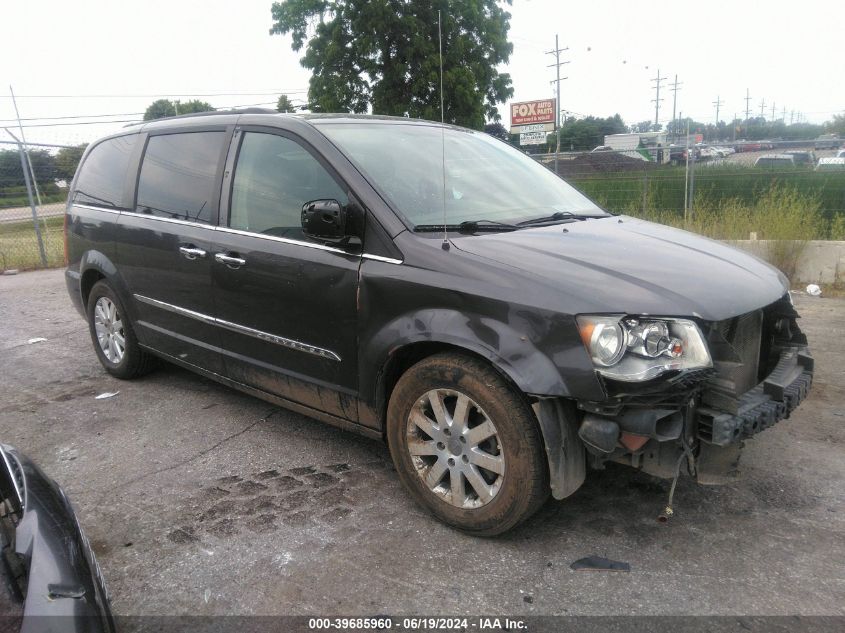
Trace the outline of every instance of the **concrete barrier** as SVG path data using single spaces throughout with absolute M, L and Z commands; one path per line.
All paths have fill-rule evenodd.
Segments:
M 803 283 L 826 283 L 845 282 L 845 241 L 818 241 L 808 241 L 798 259 L 795 271 L 791 281 Z M 766 260 L 771 241 L 763 240 L 739 240 L 726 242 L 732 245 L 749 252 Z

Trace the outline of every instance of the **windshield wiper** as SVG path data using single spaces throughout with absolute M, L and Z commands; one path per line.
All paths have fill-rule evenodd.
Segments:
M 467 234 L 482 232 L 499 232 L 520 230 L 521 226 L 490 220 L 470 220 L 455 224 L 445 224 L 433 224 L 417 225 L 414 229 L 415 232 L 436 232 L 445 230 L 450 231 L 456 231 Z
M 558 211 L 549 216 L 540 217 L 518 222 L 518 226 L 527 226 L 547 224 L 555 223 L 563 221 L 573 221 L 590 216 L 580 216 L 568 211 Z

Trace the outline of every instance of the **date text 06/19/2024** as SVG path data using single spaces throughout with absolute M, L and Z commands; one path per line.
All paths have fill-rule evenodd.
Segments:
M 353 617 L 349 618 L 309 618 L 308 627 L 312 630 L 337 630 L 341 631 L 362 630 L 370 630 L 383 631 L 387 630 L 404 631 L 466 631 L 474 629 L 479 630 L 526 630 L 526 624 L 523 620 L 510 618 L 488 617 L 469 618 L 463 617 L 406 617 L 401 619 L 388 617 L 369 618 L 365 617 Z

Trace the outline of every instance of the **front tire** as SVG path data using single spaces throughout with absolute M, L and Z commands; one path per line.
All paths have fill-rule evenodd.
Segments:
M 117 295 L 105 280 L 100 280 L 91 289 L 87 303 L 87 316 L 89 329 L 96 354 L 105 370 L 110 374 L 121 379 L 131 379 L 147 373 L 154 367 L 155 359 L 152 355 L 140 348 L 131 323 L 124 307 Z
M 455 353 L 443 353 L 426 358 L 409 369 L 396 384 L 388 406 L 387 431 L 390 451 L 401 482 L 415 500 L 442 521 L 461 530 L 480 536 L 494 536 L 509 530 L 533 514 L 549 496 L 548 468 L 537 421 L 524 397 L 493 368 L 481 360 Z

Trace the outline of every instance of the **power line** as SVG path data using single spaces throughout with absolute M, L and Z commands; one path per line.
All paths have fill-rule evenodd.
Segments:
M 143 121 L 141 119 L 118 119 L 120 120 L 98 121 L 90 121 L 68 122 L 57 123 L 29 124 L 21 126 L 22 128 L 51 127 L 72 126 L 83 125 L 106 125 L 116 123 L 130 123 Z
M 145 115 L 145 112 L 135 112 L 131 113 L 108 113 L 89 115 L 57 116 L 58 117 L 40 117 L 22 118 L 19 120 L 23 122 L 42 121 L 50 121 L 71 120 L 101 118 L 139 116 Z M 241 104 L 230 106 L 223 106 L 213 109 L 218 110 L 223 110 L 272 105 L 276 105 L 277 102 L 260 102 L 262 103 Z M 18 119 L 1 119 L 0 125 L 7 123 L 15 123 Z M 301 101 L 298 98 L 291 101 Z M 103 121 L 103 123 L 108 123 L 111 121 Z
M 78 125 L 106 125 L 114 123 L 135 123 L 143 121 L 143 119 L 115 119 L 96 121 L 78 121 L 55 123 L 30 123 L 20 126 L 24 128 L 45 127 L 73 126 Z M 215 108 L 214 111 L 224 111 L 242 108 L 263 106 L 270 105 L 275 105 L 275 102 L 262 102 L 264 103 L 244 104 Z M 132 114 L 116 114 L 112 115 L 91 115 L 92 117 L 99 116 L 107 117 L 110 116 L 132 116 Z M 55 119 L 76 119 L 76 117 L 55 117 Z M 20 119 L 22 121 L 47 120 L 49 119 Z M 137 113 L 138 117 L 145 113 Z M 1 127 L 3 122 L 0 122 Z
M 135 113 L 122 113 L 108 114 L 86 115 L 63 116 L 55 117 L 40 117 L 22 118 L 19 120 L 23 122 L 38 121 L 65 120 L 73 119 L 96 118 L 100 118 L 120 116 L 140 116 L 144 114 L 143 112 L 137 112 Z M 17 121 L 17 119 L 2 119 L 0 123 L 13 122 Z
M 210 97 L 233 96 L 269 96 L 283 94 L 301 94 L 309 92 L 307 88 L 298 89 L 280 89 L 272 91 L 244 92 L 195 93 L 151 94 L 74 94 L 52 95 L 16 95 L 18 99 L 31 98 L 128 98 L 187 97 Z M 0 98 L 12 98 L 8 95 L 0 95 Z

